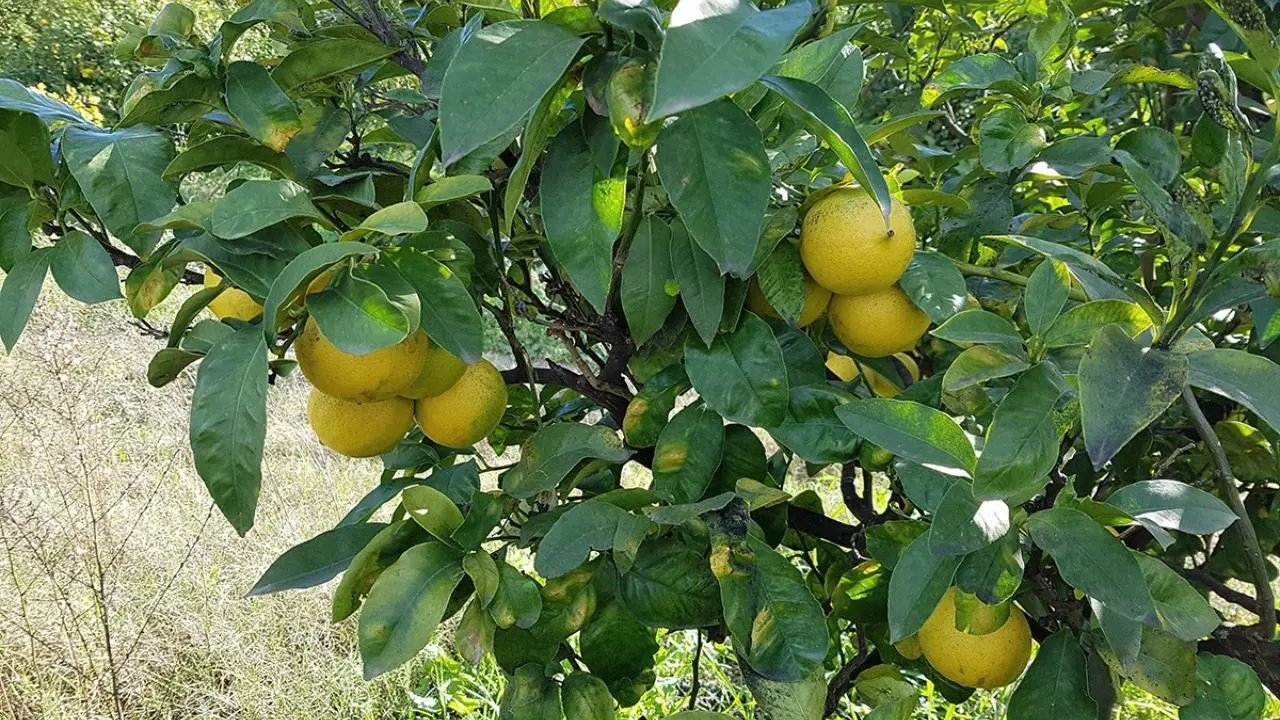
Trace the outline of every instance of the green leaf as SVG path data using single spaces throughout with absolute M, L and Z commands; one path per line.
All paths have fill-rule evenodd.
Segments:
M 494 638 L 496 627 L 491 618 L 476 598 L 467 604 L 452 635 L 454 648 L 458 655 L 471 665 L 479 665 L 485 657 L 493 652 Z
M 749 638 L 734 634 L 735 647 L 746 659 L 752 669 L 768 679 L 786 682 L 798 681 L 820 667 L 827 654 L 828 634 L 822 607 L 810 592 L 798 568 L 771 547 L 753 537 L 748 537 L 745 544 L 754 558 L 753 575 L 748 591 L 755 596 L 748 600 L 753 609 Z M 722 602 L 729 603 L 725 596 L 738 586 L 721 584 Z
M 356 355 L 363 355 L 401 342 L 415 329 L 411 323 L 415 320 L 400 300 L 409 294 L 416 303 L 417 298 L 412 287 L 391 269 L 386 275 L 400 280 L 393 285 L 377 283 L 349 272 L 340 273 L 334 286 L 308 297 L 307 306 L 313 320 L 327 339 L 343 352 Z
M 52 259 L 52 249 L 40 248 L 29 252 L 12 266 L 0 287 L 0 340 L 4 344 L 6 351 L 11 352 L 28 321 L 37 301 Z
M 177 185 L 162 178 L 163 171 L 174 158 L 173 144 L 167 136 L 151 128 L 129 128 L 112 132 L 73 126 L 63 131 L 60 145 L 64 159 L 85 198 L 111 233 L 145 260 L 159 239 L 159 232 L 138 233 L 134 230 L 139 224 L 167 214 L 174 206 L 177 196 Z
M 1039 164 L 1044 163 L 1048 170 L 1060 176 L 1074 179 L 1082 177 L 1093 168 L 1109 164 L 1111 157 L 1111 148 L 1107 138 L 1083 135 L 1075 135 L 1057 140 L 1042 150 L 1037 157 L 1031 172 L 1043 174 Z
M 525 202 L 524 196 L 529 177 L 542 154 L 551 135 L 557 128 L 560 114 L 576 84 L 569 79 L 562 78 L 543 98 L 530 116 L 521 136 L 521 149 L 520 156 L 507 181 L 503 198 L 503 232 L 509 234 L 520 208 Z M 433 53 L 432 60 L 437 56 Z M 473 20 L 482 16 L 477 15 Z
M 62 121 L 74 125 L 93 127 L 91 123 L 79 114 L 75 109 L 63 102 L 52 98 L 40 92 L 31 90 L 11 78 L 0 78 L 0 109 L 35 114 L 47 123 Z
M 1024 311 L 1029 328 L 1034 335 L 1041 336 L 1055 324 L 1068 298 L 1071 281 L 1070 273 L 1065 263 L 1054 260 L 1046 260 L 1039 263 L 1029 278 L 1024 294 L 1023 303 Z
M 1187 356 L 1159 349 L 1144 352 L 1120 326 L 1110 325 L 1099 331 L 1085 352 L 1080 364 L 1079 376 L 1082 428 L 1087 451 L 1095 469 L 1099 469 L 1112 459 L 1130 439 L 1163 414 L 1185 387 L 1188 379 Z
M 1047 144 L 1045 130 L 1037 124 L 1028 123 L 1022 112 L 1010 106 L 1000 106 L 986 114 L 978 124 L 979 159 L 982 166 L 992 172 L 1007 172 L 1022 168 Z
M 1064 313 L 1044 332 L 1043 339 L 1046 347 L 1053 348 L 1089 344 L 1102 326 L 1117 325 L 1131 338 L 1151 326 L 1151 320 L 1138 305 L 1119 299 L 1106 299 L 1088 302 L 1072 307 Z
M 451 354 L 469 364 L 479 361 L 484 347 L 483 325 L 475 302 L 461 279 L 448 267 L 426 254 L 405 248 L 390 253 L 392 262 L 401 275 L 417 292 L 420 308 L 420 326 L 432 340 Z
M 979 309 L 969 309 L 954 315 L 941 325 L 931 331 L 934 336 L 963 346 L 970 344 L 987 344 L 1021 346 L 1022 337 L 1017 328 L 1008 320 L 994 313 Z
M 1029 367 L 1028 361 L 1024 358 L 999 349 L 982 345 L 976 345 L 966 349 L 955 358 L 947 369 L 943 377 L 942 388 L 945 393 L 952 393 L 994 379 L 1017 374 Z
M 428 219 L 422 207 L 417 202 L 405 201 L 379 209 L 361 222 L 358 226 L 343 234 L 341 241 L 350 241 L 357 240 L 371 233 L 376 233 L 388 236 L 408 235 L 421 233 L 427 231 Z
M 548 579 L 562 576 L 577 568 L 587 561 L 592 550 L 603 552 L 613 549 L 615 535 L 620 522 L 628 513 L 619 507 L 600 500 L 589 500 L 575 505 L 559 517 L 546 535 L 541 539 L 535 559 L 535 568 L 540 575 Z
M 463 513 L 452 500 L 439 490 L 428 485 L 415 485 L 405 489 L 401 496 L 402 504 L 407 515 L 420 525 L 423 529 L 442 542 L 453 544 L 448 540 L 464 521 Z
M 266 432 L 266 400 L 268 384 L 267 346 L 258 327 L 247 326 L 227 336 L 210 350 L 200 366 L 192 399 L 189 439 L 196 469 L 218 508 L 242 537 L 252 526 L 262 478 L 261 468 Z
M 692 237 L 703 250 L 714 259 L 721 272 L 745 279 L 748 275 L 760 236 L 771 187 L 771 173 L 761 134 L 749 117 L 732 101 L 724 99 L 685 113 L 662 129 L 658 142 L 656 161 L 662 184 Z M 676 261 L 677 274 L 681 265 Z
M 1056 720 L 1094 720 L 1098 715 L 1097 705 L 1089 693 L 1086 659 L 1078 639 L 1064 629 L 1044 640 L 1038 654 L 1009 700 L 1008 720 L 1040 720 L 1047 717 Z
M 560 689 L 564 711 L 564 717 L 585 720 L 612 720 L 616 717 L 613 699 L 606 684 L 600 679 L 591 674 L 578 671 L 570 673 L 564 680 Z
M 556 488 L 580 462 L 589 459 L 603 460 L 617 464 L 625 462 L 630 456 L 630 451 L 620 446 L 616 431 L 602 425 L 588 425 L 576 422 L 562 422 L 543 427 L 534 434 L 525 447 L 517 465 L 502 476 L 501 485 L 504 492 L 518 499 L 529 499 L 541 492 Z
M 1013 64 L 1000 55 L 985 53 L 965 57 L 949 65 L 926 85 L 921 94 L 921 104 L 925 107 L 932 107 L 946 95 L 964 90 L 981 90 L 992 88 L 1003 90 L 1017 89 L 1019 85 L 1017 81 L 1018 74 Z
M 1196 684 L 1196 656 L 1194 644 L 1179 639 L 1174 636 L 1143 625 L 1139 652 L 1134 662 L 1120 669 L 1121 674 L 1140 688 L 1166 701 L 1180 706 L 1188 704 L 1194 699 Z
M 807 124 L 837 155 L 865 191 L 871 194 L 879 206 L 887 229 L 891 205 L 891 198 L 888 186 L 870 149 L 845 108 L 833 99 L 819 86 L 800 80 L 775 76 L 767 76 L 761 79 L 762 84 L 776 92 L 801 111 Z
M 274 342 L 277 333 L 279 312 L 300 296 L 312 280 L 334 264 L 348 257 L 360 255 L 373 255 L 378 253 L 378 249 L 358 242 L 322 244 L 301 253 L 288 263 L 275 279 L 264 302 L 263 331 L 269 344 Z
M 491 615 L 498 627 L 504 629 L 513 627 L 527 629 L 536 623 L 542 612 L 542 600 L 538 583 L 506 562 L 497 562 L 500 579 L 497 590 L 489 607 Z
M 472 581 L 476 588 L 476 598 L 481 606 L 487 608 L 493 601 L 499 589 L 500 579 L 500 572 L 497 564 L 489 554 L 481 550 L 468 553 L 462 560 L 463 570 Z
M 934 323 L 942 323 L 963 310 L 967 304 L 968 292 L 963 276 L 950 259 L 940 253 L 928 249 L 916 252 L 907 268 L 899 279 L 899 284 L 915 305 L 926 312 Z
M 50 267 L 53 277 L 64 292 L 78 301 L 88 304 L 94 304 L 122 298 L 119 280 L 111 257 L 100 243 L 85 233 L 73 231 L 59 239 L 50 255 Z
M 622 603 L 614 601 L 599 607 L 582 629 L 579 638 L 580 653 L 583 662 L 595 676 L 606 682 L 612 694 L 623 707 L 634 705 L 654 682 L 654 657 L 659 647 L 653 630 L 644 626 Z M 511 720 L 523 720 L 522 715 Z
M 174 347 L 167 347 L 157 351 L 148 364 L 147 373 L 148 383 L 153 387 L 163 387 L 177 378 L 185 368 L 203 357 L 202 355 Z
M 1237 520 L 1235 513 L 1220 500 L 1207 492 L 1175 480 L 1158 479 L 1146 481 L 1141 481 L 1121 487 L 1107 497 L 1106 501 L 1137 519 L 1148 521 L 1160 527 L 1200 535 L 1208 535 L 1224 530 Z
M 774 439 L 789 450 L 808 462 L 823 464 L 841 462 L 855 454 L 859 441 L 858 436 L 836 417 L 836 408 L 854 401 L 854 396 L 844 391 L 824 384 L 790 387 L 786 418 L 782 424 L 767 429 Z
M 949 475 L 970 476 L 976 463 L 973 447 L 961 428 L 949 417 L 940 411 L 912 401 L 885 399 L 860 400 L 838 407 L 835 414 L 856 434 L 904 458 Z
M 1178 720 L 1262 720 L 1268 703 L 1266 692 L 1255 672 L 1249 665 L 1236 658 L 1201 652 L 1196 657 L 1196 686 L 1195 699 L 1189 704 L 1179 708 Z
M 631 334 L 637 346 L 641 345 L 662 327 L 676 302 L 676 298 L 666 292 L 667 283 L 675 279 L 671 261 L 671 229 L 663 222 L 652 215 L 642 219 L 623 266 L 620 290 L 622 305 Z
M 375 42 L 349 38 L 321 38 L 301 45 L 286 56 L 271 73 L 273 81 L 286 93 L 296 93 L 307 85 L 336 76 L 353 73 L 386 58 L 395 53 L 397 49 Z
M 221 167 L 232 167 L 241 162 L 258 166 L 284 178 L 292 178 L 295 172 L 289 156 L 265 147 L 250 139 L 234 135 L 222 135 L 190 146 L 175 157 L 163 171 L 162 178 L 166 180 L 177 179 L 186 174 Z
M 1280 366 L 1265 357 L 1236 350 L 1216 349 L 1193 352 L 1187 356 L 1190 368 L 1189 379 L 1191 385 L 1221 395 L 1241 404 L 1253 412 L 1274 429 L 1280 429 L 1280 395 L 1272 390 L 1280 386 Z
M 650 539 L 641 545 L 633 566 L 620 580 L 619 589 L 622 600 L 640 622 L 651 628 L 679 629 L 712 626 L 719 622 L 721 612 L 718 587 L 704 551 L 673 539 Z
M 538 20 L 497 22 L 481 29 L 460 46 L 443 78 L 440 97 L 440 131 L 443 164 L 452 165 L 469 153 L 501 135 L 531 112 L 558 81 L 576 54 L 583 40 L 561 26 Z
M 425 209 L 440 205 L 456 200 L 475 196 L 492 190 L 492 184 L 488 178 L 480 175 L 456 175 L 442 178 L 422 188 L 415 196 L 415 200 Z
M 504 504 L 498 491 L 488 492 L 476 489 L 472 494 L 463 523 L 450 536 L 451 543 L 467 550 L 478 550 L 504 517 Z
M 695 502 L 703 496 L 721 460 L 725 434 L 723 418 L 705 404 L 689 405 L 674 416 L 660 434 L 654 452 L 652 490 L 673 503 Z
M 950 586 L 962 558 L 954 555 L 935 555 L 930 549 L 930 532 L 925 532 L 907 546 L 895 564 L 890 578 L 888 602 L 890 641 L 896 642 L 915 633 L 930 616 Z
M 324 583 L 346 570 L 354 559 L 377 535 L 390 526 L 384 523 L 360 523 L 335 528 L 322 533 L 291 548 L 278 557 L 267 569 L 246 595 L 251 597 L 293 589 L 313 587 Z
M 299 177 L 310 176 L 322 168 L 323 164 L 344 142 L 350 129 L 349 118 L 346 113 L 328 104 L 304 103 L 301 107 L 302 130 L 294 137 L 285 149 L 285 153 L 292 163 Z
M 716 337 L 708 349 L 691 337 L 685 344 L 685 363 L 690 381 L 708 406 L 730 421 L 761 427 L 779 425 L 785 420 L 788 404 L 788 380 L 781 350 L 767 323 L 752 314 L 745 314 L 735 332 Z
M 430 640 L 443 616 L 451 595 L 462 577 L 460 553 L 438 542 L 429 542 L 410 548 L 376 580 L 370 590 L 359 619 L 357 634 L 366 680 L 372 679 L 412 659 Z
M 572 284 L 597 311 L 603 313 L 610 287 L 613 265 L 613 247 L 621 228 L 626 190 L 625 165 L 618 163 L 609 176 L 602 175 L 590 158 L 591 153 L 578 123 L 571 123 L 552 140 L 542 171 L 540 187 L 541 209 L 548 241 L 556 259 Z
M 1018 531 L 1014 530 L 987 546 L 964 557 L 954 577 L 955 586 L 965 592 L 975 595 L 985 604 L 994 605 L 1010 600 L 1022 585 L 1025 562 Z
M 779 242 L 760 265 L 754 277 L 754 282 L 772 310 L 793 326 L 799 323 L 804 308 L 806 297 L 806 275 L 802 259 L 797 246 L 790 242 Z
M 226 239 L 241 238 L 286 220 L 297 218 L 307 218 L 324 221 L 323 214 L 313 205 L 307 189 L 298 184 L 287 180 L 248 180 L 234 188 L 219 200 L 213 211 L 211 230 L 215 236 Z
M 1050 364 L 1040 364 L 1025 373 L 1001 401 L 989 426 L 983 451 L 978 460 L 973 487 L 974 495 L 981 499 L 1003 499 L 1015 505 L 1024 502 L 1042 490 L 1058 458 L 1059 434 L 1056 423 L 1056 412 L 1060 400 L 1070 392 L 1070 387 Z
M 1010 529 L 1009 508 L 1002 500 L 977 500 L 968 482 L 953 482 L 935 510 L 929 534 L 929 548 L 935 555 L 966 555 L 986 547 L 1005 535 Z
M 774 9 L 759 11 L 747 0 L 731 0 L 722 4 L 706 0 L 681 0 L 672 12 L 661 50 L 655 81 L 654 96 L 647 119 L 651 121 L 700 106 L 745 88 L 764 74 L 783 54 L 810 17 L 813 8 L 808 2 L 796 2 Z
M 514 675 L 507 683 L 502 694 L 498 716 L 499 720 L 559 720 L 563 717 L 561 691 L 552 678 L 546 676 L 544 669 L 536 663 L 527 663 L 516 669 Z
M 645 514 L 652 522 L 662 525 L 678 526 L 708 512 L 721 509 L 730 503 L 735 496 L 733 492 L 726 492 L 695 503 L 650 507 L 644 509 Z
M 1242 39 L 1254 58 L 1269 74 L 1273 74 L 1280 66 L 1280 50 L 1274 34 L 1269 28 L 1263 12 L 1253 0 L 1208 0 L 1208 4 L 1237 35 Z
M 1066 507 L 1056 507 L 1031 514 L 1029 528 L 1033 541 L 1052 556 L 1064 581 L 1127 618 L 1143 622 L 1156 621 L 1155 610 L 1140 567 L 1128 549 L 1094 520 L 1081 511 Z
M 276 83 L 266 68 L 256 62 L 240 61 L 229 64 L 226 69 L 226 97 L 227 109 L 248 134 L 271 150 L 280 152 L 302 128 L 299 112 L 293 102 Z
M 714 260 L 692 241 L 683 223 L 677 222 L 671 226 L 670 250 L 672 270 L 679 288 L 680 297 L 697 332 L 705 344 L 710 345 L 718 330 L 725 303 L 725 278 L 721 276 Z
M 1161 560 L 1139 552 L 1133 552 L 1144 576 L 1163 630 L 1184 640 L 1196 641 L 1208 635 L 1222 623 L 1219 616 L 1206 599 L 1185 579 Z
M 414 521 L 406 520 L 393 523 L 378 533 L 352 560 L 335 591 L 332 604 L 332 619 L 335 623 L 344 620 L 357 610 L 377 577 L 397 560 L 404 551 L 430 538 Z

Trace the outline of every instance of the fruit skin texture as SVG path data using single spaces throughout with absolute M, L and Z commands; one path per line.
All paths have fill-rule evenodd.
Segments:
M 214 300 L 209 303 L 208 307 L 218 319 L 231 318 L 242 320 L 248 322 L 263 314 L 263 306 L 255 300 L 246 292 L 237 288 L 228 288 L 219 294 Z M 206 288 L 217 287 L 223 279 L 211 268 L 206 268 L 202 285 Z
M 836 295 L 828 307 L 830 325 L 837 338 L 853 353 L 871 358 L 884 357 L 910 349 L 915 346 L 929 326 L 929 317 L 913 304 L 904 292 L 896 285 L 877 293 L 861 295 Z
M 438 444 L 453 448 L 467 448 L 488 436 L 501 420 L 507 405 L 507 389 L 498 370 L 485 359 L 467 367 L 463 375 L 451 388 L 437 396 L 417 400 L 415 411 L 417 422 L 427 437 Z
M 309 319 L 294 346 L 300 368 L 307 379 L 319 390 L 336 398 L 365 402 L 388 399 L 399 395 L 416 380 L 422 369 L 430 343 L 425 333 L 420 331 L 398 344 L 363 355 L 351 355 L 340 350 L 325 338 L 314 321 Z
M 393 449 L 413 425 L 413 400 L 395 397 L 386 400 L 367 402 L 354 402 L 333 397 L 313 388 L 308 401 L 308 420 L 322 444 L 343 455 L 358 458 L 378 456 Z
M 915 250 L 916 236 L 909 212 L 898 200 L 892 200 L 890 219 L 891 235 L 885 232 L 883 217 L 875 200 L 861 188 L 841 188 L 818 200 L 805 215 L 802 225 L 800 249 L 804 265 L 815 281 L 823 287 L 835 293 L 849 295 L 872 293 L 894 285 L 909 263 Z
M 415 399 L 437 396 L 451 388 L 462 376 L 467 368 L 466 363 L 436 344 L 432 344 L 427 351 L 423 368 L 412 384 L 401 393 L 405 397 Z
M 825 312 L 833 294 L 810 278 L 806 278 L 804 288 L 804 304 L 796 327 L 801 328 L 805 327 L 817 319 Z M 746 307 L 757 315 L 777 318 L 782 316 L 771 306 L 755 279 L 749 286 L 746 298 Z
M 950 588 L 918 633 L 919 642 L 926 658 L 937 671 L 954 682 L 965 687 L 993 689 L 1010 684 L 1020 676 L 1028 663 L 1031 651 L 1031 635 L 1024 613 L 1015 606 L 1010 606 L 1008 620 L 999 628 L 987 634 L 973 635 L 955 629 L 955 588 Z

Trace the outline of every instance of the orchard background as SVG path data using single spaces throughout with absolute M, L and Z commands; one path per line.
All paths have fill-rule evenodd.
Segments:
M 673 717 L 956 717 L 1278 717 L 1274 592 L 1280 526 L 1280 365 L 1280 227 L 1275 210 L 1280 52 L 1270 3 L 742 2 L 458 3 L 9 3 L 1 42 L 0 152 L 0 640 L 0 711 L 11 717 Z M 501 368 L 509 407 L 474 448 L 443 447 L 415 430 L 380 460 L 345 459 L 318 443 L 305 407 L 318 371 L 292 359 L 308 323 L 360 357 L 426 332 L 449 354 Z M 1025 614 L 1038 651 L 1021 682 L 971 691 L 924 636 L 959 632 L 929 615 L 940 601 L 974 639 Z M 809 211 L 842 199 L 857 209 L 823 253 Z M 862 300 L 894 284 L 902 299 L 888 316 Z M 865 286 L 827 274 L 850 259 Z

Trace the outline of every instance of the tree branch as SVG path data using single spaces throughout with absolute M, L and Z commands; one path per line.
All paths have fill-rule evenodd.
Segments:
M 573 390 L 598 402 L 618 419 L 624 418 L 628 400 L 608 392 L 597 390 L 582 376 L 551 361 L 547 361 L 547 367 L 515 368 L 501 372 L 504 382 L 511 384 L 528 383 L 530 376 L 537 384 L 558 386 Z
M 824 717 L 832 716 L 838 708 L 840 700 L 852 689 L 855 679 L 863 667 L 879 659 L 879 652 L 875 650 L 869 652 L 863 647 L 856 656 L 845 662 L 828 683 L 827 695 L 825 704 Z
M 788 525 L 794 529 L 840 546 L 852 549 L 856 547 L 856 539 L 860 537 L 862 530 L 858 527 L 838 521 L 823 514 L 814 512 L 795 505 L 788 505 Z
M 1257 599 L 1259 623 L 1253 627 L 1257 635 L 1268 642 L 1274 638 L 1277 620 L 1274 593 L 1267 570 L 1267 561 L 1261 550 L 1255 530 L 1237 487 L 1235 477 L 1224 449 L 1222 445 L 1189 386 L 1183 389 L 1182 395 L 1184 403 L 1210 453 L 1216 469 L 1215 474 L 1219 490 L 1237 516 L 1236 529 L 1240 534 L 1253 577 Z

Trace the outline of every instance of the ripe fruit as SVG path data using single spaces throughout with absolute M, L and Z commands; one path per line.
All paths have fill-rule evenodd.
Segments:
M 466 363 L 436 344 L 432 344 L 427 351 L 424 364 L 421 371 L 412 384 L 401 393 L 405 397 L 416 399 L 440 395 L 454 385 L 467 369 Z
M 237 288 L 228 288 L 219 294 L 207 307 L 220 319 L 229 318 L 250 321 L 262 314 L 263 306 L 247 293 Z M 217 287 L 223 279 L 211 268 L 206 268 L 204 275 L 203 286 L 207 288 Z
M 417 400 L 415 411 L 417 422 L 427 437 L 438 444 L 453 448 L 464 448 L 473 445 L 486 437 L 497 426 L 505 412 L 507 401 L 507 389 L 498 370 L 486 360 L 481 360 L 475 364 L 467 367 L 463 375 L 451 388 L 437 396 Z
M 804 304 L 798 320 L 797 326 L 801 328 L 813 323 L 826 309 L 833 294 L 806 276 L 804 287 Z M 771 317 L 780 317 L 779 313 L 770 304 L 754 279 L 749 286 L 746 298 L 746 307 L 757 315 Z
M 317 389 L 336 398 L 365 402 L 388 399 L 400 394 L 416 380 L 421 371 L 430 343 L 425 333 L 419 331 L 396 345 L 380 349 L 364 355 L 353 355 L 342 351 L 325 338 L 314 321 L 310 317 L 294 345 L 299 366 L 306 377 Z
M 918 636 L 914 634 L 894 644 L 894 648 L 905 658 L 909 660 L 914 660 L 918 659 L 922 656 L 923 652 Z
M 371 457 L 380 455 L 393 449 L 413 425 L 413 403 L 410 399 L 395 397 L 384 400 L 368 402 L 355 402 L 333 397 L 313 388 L 308 401 L 308 419 L 319 440 L 326 446 L 339 453 L 351 457 Z
M 899 287 L 893 286 L 880 292 L 862 295 L 836 295 L 827 308 L 831 327 L 836 336 L 850 351 L 865 357 L 883 357 L 913 348 L 929 326 L 929 317 L 916 307 Z
M 931 665 L 945 677 L 965 687 L 993 689 L 1007 685 L 1017 679 L 1026 667 L 1031 651 L 1031 635 L 1024 613 L 1015 606 L 1010 606 L 1008 619 L 996 629 L 985 634 L 975 635 L 956 629 L 955 588 L 950 588 L 917 634 L 925 656 Z
M 893 398 L 900 394 L 901 390 L 894 382 L 870 367 L 863 368 L 852 358 L 829 351 L 826 362 L 826 367 L 844 382 L 851 382 L 860 375 L 864 375 L 868 387 L 879 397 Z M 918 381 L 920 377 L 919 367 L 914 358 L 905 353 L 896 353 L 892 356 L 904 365 L 914 381 Z
M 915 250 L 915 231 L 908 211 L 899 201 L 893 199 L 890 217 L 891 234 L 886 232 L 878 203 L 861 188 L 840 188 L 820 199 L 812 206 L 803 219 L 800 248 L 803 263 L 814 280 L 833 293 L 850 295 L 876 292 L 894 285 L 908 265 Z

